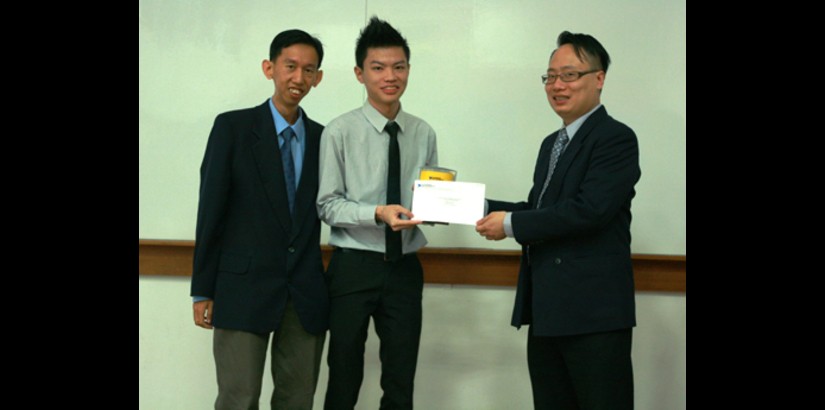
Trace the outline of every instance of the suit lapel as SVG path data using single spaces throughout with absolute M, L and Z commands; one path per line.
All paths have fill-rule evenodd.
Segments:
M 302 222 L 309 217 L 315 218 L 317 215 L 315 211 L 315 205 L 317 193 L 319 160 L 318 155 L 320 143 L 320 137 L 322 128 L 308 118 L 306 111 L 303 111 L 304 128 L 306 133 L 305 138 L 305 147 L 301 176 L 298 187 L 296 191 L 294 216 L 293 221 L 293 226 L 297 227 L 302 226 Z M 298 229 L 293 229 L 292 236 L 298 235 Z
M 289 211 L 286 189 L 286 185 L 283 175 L 283 166 L 278 145 L 278 139 L 270 109 L 267 101 L 256 110 L 255 122 L 252 129 L 259 141 L 252 147 L 261 183 L 272 208 L 283 229 L 288 233 L 291 229 L 292 223 Z
M 548 188 L 547 196 L 554 199 L 558 197 L 562 185 L 560 181 L 564 181 L 566 174 L 568 170 L 575 160 L 579 151 L 586 142 L 593 129 L 600 122 L 607 116 L 606 109 L 602 106 L 587 118 L 570 142 L 559 159 L 553 174 L 552 179 Z

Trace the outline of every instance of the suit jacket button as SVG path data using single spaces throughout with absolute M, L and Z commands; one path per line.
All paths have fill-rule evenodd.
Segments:
M 558 265 L 559 263 L 560 265 L 562 261 L 561 258 L 555 258 L 554 262 Z
M 293 247 L 289 247 L 288 250 L 289 253 L 293 253 L 295 252 L 295 248 Z

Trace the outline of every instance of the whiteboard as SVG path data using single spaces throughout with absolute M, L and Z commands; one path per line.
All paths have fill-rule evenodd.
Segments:
M 409 86 L 401 101 L 405 110 L 426 120 L 438 134 L 439 165 L 458 170 L 458 181 L 485 183 L 488 198 L 515 201 L 526 199 L 541 139 L 561 126 L 561 121 L 549 106 L 540 79 L 561 30 L 592 34 L 607 48 L 612 60 L 601 99 L 610 115 L 633 128 L 639 139 L 642 174 L 632 206 L 633 253 L 686 254 L 686 0 L 581 0 L 576 2 L 457 0 L 446 1 L 359 0 L 319 0 L 308 2 L 249 0 L 236 2 L 139 0 L 139 236 L 146 239 L 194 239 L 198 196 L 199 168 L 213 120 L 221 112 L 258 105 L 273 94 L 273 86 L 260 71 L 273 37 L 282 30 L 299 27 L 324 42 L 323 81 L 301 102 L 310 117 L 323 124 L 363 103 L 366 94 L 353 73 L 355 41 L 361 28 L 373 14 L 388 21 L 406 37 L 411 49 Z M 431 247 L 520 249 L 512 238 L 493 243 L 480 238 L 469 225 L 423 227 Z M 327 243 L 329 227 L 323 226 L 322 243 Z

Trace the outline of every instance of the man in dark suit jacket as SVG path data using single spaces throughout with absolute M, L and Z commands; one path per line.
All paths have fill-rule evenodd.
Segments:
M 215 119 L 201 168 L 201 181 L 191 293 L 194 299 L 194 319 L 197 326 L 213 330 L 213 348 L 219 390 L 215 409 L 257 409 L 270 335 L 273 331 L 271 352 L 274 389 L 271 400 L 272 408 L 312 409 L 328 322 L 329 304 L 320 249 L 320 224 L 315 207 L 318 185 L 318 154 L 323 126 L 311 120 L 299 105 L 304 96 L 322 80 L 323 47 L 319 40 L 300 30 L 287 30 L 277 35 L 270 45 L 270 58 L 262 62 L 263 73 L 275 84 L 275 95 L 257 107 L 223 113 Z
M 604 47 L 590 35 L 564 32 L 558 37 L 558 47 L 551 56 L 547 72 L 542 78 L 550 105 L 563 120 L 564 128 L 545 138 L 540 150 L 527 202 L 513 203 L 489 200 L 489 215 L 477 223 L 477 231 L 488 239 L 499 240 L 508 236 L 516 239 L 523 247 L 512 326 L 528 325 L 528 364 L 536 409 L 633 409 L 633 384 L 631 354 L 632 329 L 635 325 L 634 284 L 630 250 L 631 201 L 635 194 L 634 186 L 640 177 L 637 137 L 630 128 L 610 117 L 599 101 L 610 59 Z

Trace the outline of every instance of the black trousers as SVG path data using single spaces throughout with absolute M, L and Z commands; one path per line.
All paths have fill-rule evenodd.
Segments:
M 531 325 L 528 335 L 527 353 L 535 410 L 632 410 L 634 405 L 633 397 L 633 378 L 631 358 L 632 328 L 614 331 L 581 335 L 550 337 L 538 337 L 533 335 Z
M 409 254 L 395 262 L 384 261 L 381 253 L 338 249 L 333 253 L 327 273 L 330 296 L 330 327 L 328 357 L 329 377 L 324 406 L 324 410 L 353 409 L 357 401 L 363 378 L 364 354 L 370 318 L 374 320 L 375 330 L 380 340 L 381 384 L 383 392 L 379 409 L 413 409 L 413 387 L 418 355 L 422 321 L 423 270 L 416 254 Z

